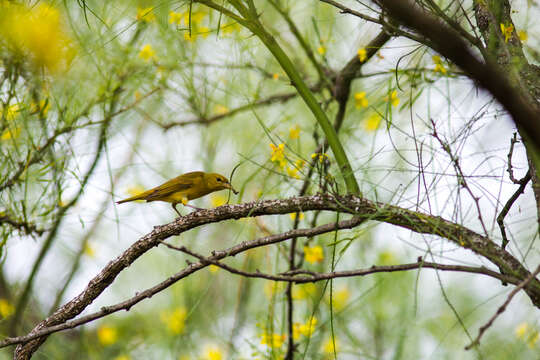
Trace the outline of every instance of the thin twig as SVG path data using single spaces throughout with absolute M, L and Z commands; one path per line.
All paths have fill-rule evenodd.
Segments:
M 467 181 L 461 168 L 458 157 L 453 154 L 451 149 L 449 145 L 443 140 L 439 136 L 437 132 L 435 123 L 432 118 L 431 120 L 433 131 L 432 135 L 440 144 L 443 150 L 447 153 L 451 160 L 456 172 L 456 174 L 458 177 L 458 184 L 466 190 L 469 194 L 473 200 L 475 204 L 479 221 L 486 236 L 490 236 L 489 235 L 488 231 L 483 219 L 479 201 L 479 197 L 476 197 L 469 186 Z
M 524 193 L 526 186 L 531 179 L 531 175 L 532 171 L 530 169 L 525 176 L 525 177 L 520 180 L 520 185 L 519 187 L 506 203 L 497 217 L 497 222 L 499 226 L 501 233 L 502 237 L 502 241 L 501 248 L 505 249 L 509 241 L 506 232 L 504 224 L 504 219 L 508 213 L 514 203 L 519 197 L 520 195 Z
M 517 180 L 514 176 L 512 164 L 512 157 L 514 149 L 514 145 L 520 140 L 517 140 L 517 133 L 514 132 L 513 136 L 511 140 L 510 148 L 507 156 L 508 160 L 507 167 L 507 171 L 509 175 L 510 180 L 515 184 L 521 184 L 523 179 L 521 180 Z
M 489 320 L 486 324 L 480 327 L 478 335 L 475 340 L 465 347 L 466 350 L 468 350 L 475 346 L 479 344 L 481 338 L 487 329 L 492 326 L 497 317 L 504 312 L 514 296 L 522 289 L 528 285 L 535 277 L 540 271 L 540 264 L 534 272 L 530 273 L 530 275 L 520 283 L 511 291 L 506 300 L 498 309 L 496 312 Z

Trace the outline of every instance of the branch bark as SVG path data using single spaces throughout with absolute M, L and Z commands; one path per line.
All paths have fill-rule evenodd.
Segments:
M 354 215 L 353 219 L 345 220 L 351 226 L 369 220 L 380 221 L 406 228 L 418 233 L 436 235 L 447 239 L 484 257 L 504 270 L 505 275 L 522 280 L 530 276 L 530 272 L 515 258 L 509 253 L 494 244 L 491 240 L 464 227 L 441 218 L 390 205 L 370 201 L 354 195 L 334 196 L 327 194 L 318 194 L 313 196 L 299 197 L 275 200 L 269 200 L 232 205 L 225 205 L 217 208 L 193 212 L 168 224 L 154 227 L 154 230 L 134 243 L 121 255 L 112 261 L 97 275 L 89 283 L 85 290 L 36 326 L 29 335 L 35 334 L 46 328 L 64 323 L 78 315 L 110 285 L 120 273 L 145 253 L 166 239 L 206 224 L 247 217 L 254 217 L 264 215 L 274 215 L 317 210 L 337 211 Z M 326 226 L 328 231 L 336 230 L 335 224 L 328 224 L 312 229 L 302 229 L 268 237 L 263 244 L 270 244 L 284 238 L 307 236 L 309 231 L 319 231 Z M 45 335 L 17 347 L 15 354 L 16 359 L 28 359 L 45 340 Z M 536 306 L 540 308 L 540 283 L 535 277 L 523 288 Z M 233 256 L 245 248 L 245 243 L 241 243 L 236 250 L 230 250 L 227 254 Z M 176 280 L 172 277 L 164 282 L 170 285 L 183 276 L 179 276 Z M 213 256 L 221 254 L 216 251 Z

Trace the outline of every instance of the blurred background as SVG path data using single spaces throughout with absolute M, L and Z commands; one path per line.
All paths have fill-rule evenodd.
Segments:
M 230 179 L 240 195 L 218 192 L 191 203 L 206 208 L 261 199 L 285 198 L 299 194 L 314 159 L 315 169 L 307 194 L 331 190 L 320 185 L 330 180 L 331 189 L 346 192 L 331 149 L 316 150 L 325 135 L 279 64 L 257 37 L 232 19 L 203 5 L 184 1 L 142 1 L 18 2 L 4 1 L 0 3 L 0 215 L 1 257 L 0 280 L 0 330 L 3 337 L 26 334 L 41 320 L 82 291 L 93 276 L 153 227 L 173 221 L 177 215 L 166 202 L 114 204 L 183 173 L 198 170 L 221 173 Z M 339 135 L 364 197 L 441 217 L 487 235 L 499 245 L 503 239 L 495 218 L 518 187 L 508 178 L 508 157 L 515 125 L 493 98 L 463 74 L 461 70 L 424 45 L 396 34 L 369 58 L 367 45 L 381 32 L 381 26 L 339 12 L 332 6 L 317 1 L 255 1 L 262 23 L 284 49 L 332 122 L 339 109 L 328 86 L 348 61 L 357 57 L 362 64 L 354 79 Z M 520 292 L 474 350 L 463 350 L 514 288 L 486 276 L 421 269 L 293 286 L 296 359 L 389 359 L 538 359 L 540 348 L 540 314 L 525 294 Z M 130 309 L 50 337 L 34 356 L 39 359 L 282 359 L 288 346 L 286 284 L 237 276 L 211 265 Z M 415 262 L 418 257 L 438 263 L 493 267 L 491 263 L 440 237 L 419 234 L 388 224 L 370 221 L 354 229 L 300 240 L 296 252 L 308 271 L 327 272 Z M 197 228 L 167 241 L 206 255 L 244 241 L 290 230 L 298 220 L 300 229 L 335 221 L 336 213 L 305 213 L 226 221 Z M 191 257 L 159 245 L 125 270 L 83 314 L 120 302 L 182 270 Z M 535 199 L 529 184 L 505 218 L 509 252 L 533 270 L 540 259 Z M 290 269 L 286 242 L 251 250 L 224 262 L 239 269 L 276 274 Z M 539 24 L 533 20 L 540 14 L 536 1 L 514 1 L 511 16 L 529 62 L 538 63 Z M 522 142 L 513 144 L 512 165 L 516 179 L 524 177 L 529 167 Z M 368 4 L 343 1 L 347 5 L 376 16 Z M 457 7 L 454 1 L 439 1 L 439 6 L 451 15 Z M 474 20 L 471 0 L 461 5 Z M 12 357 L 12 346 L 0 350 L 3 358 Z M 459 159 L 462 174 L 457 174 L 453 158 Z M 462 180 L 479 200 L 475 203 Z

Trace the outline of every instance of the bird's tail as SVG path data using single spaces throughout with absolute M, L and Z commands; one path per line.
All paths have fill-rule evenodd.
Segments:
M 145 200 L 145 199 L 149 194 L 149 192 L 147 191 L 140 194 L 124 199 L 116 202 L 116 204 L 121 204 L 127 202 L 135 201 L 140 200 Z

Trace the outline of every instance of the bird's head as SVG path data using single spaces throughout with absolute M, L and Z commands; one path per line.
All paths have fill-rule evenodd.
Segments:
M 232 190 L 234 194 L 238 194 L 238 191 L 235 190 L 229 182 L 226 177 L 216 173 L 208 173 L 210 174 L 205 174 L 206 182 L 208 186 L 212 191 L 216 191 L 224 189 L 228 189 Z

